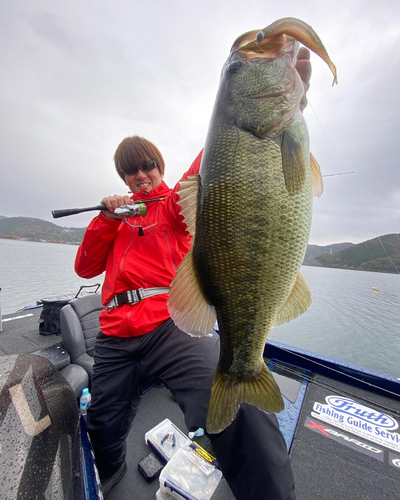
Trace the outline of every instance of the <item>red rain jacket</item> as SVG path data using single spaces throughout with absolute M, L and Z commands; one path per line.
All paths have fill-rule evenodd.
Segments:
M 179 183 L 172 190 L 164 182 L 149 192 L 141 191 L 133 195 L 132 199 L 141 200 L 165 197 L 162 201 L 147 204 L 147 216 L 128 219 L 129 223 L 143 228 L 144 236 L 139 236 L 139 230 L 128 226 L 125 222 L 108 219 L 101 213 L 91 221 L 86 231 L 75 260 L 75 271 L 82 278 L 92 278 L 106 272 L 102 292 L 102 302 L 105 306 L 118 293 L 141 288 L 169 287 L 179 264 L 191 246 L 190 240 L 177 203 L 179 197 L 176 192 L 180 187 Z M 167 303 L 168 294 L 161 294 L 141 300 L 137 305 L 126 304 L 109 311 L 105 309 L 100 313 L 101 330 L 104 334 L 122 337 L 138 336 L 148 333 L 169 318 Z M 200 153 L 182 179 L 199 172 L 202 152 Z

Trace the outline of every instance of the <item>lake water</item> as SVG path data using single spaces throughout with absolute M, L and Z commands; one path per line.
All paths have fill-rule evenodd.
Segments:
M 400 377 L 400 275 L 302 266 L 302 272 L 312 292 L 313 304 L 307 312 L 296 320 L 272 330 L 270 337 L 275 340 L 306 349 Z M 74 271 L 74 261 L 78 246 L 30 242 L 0 239 L 0 278 L 2 314 L 14 313 L 28 305 L 35 305 L 37 300 L 62 295 L 76 294 L 80 286 L 98 283 L 103 283 L 103 276 L 88 280 L 79 278 Z M 374 291 L 372 287 L 377 287 L 380 291 Z
M 104 279 L 103 275 L 90 280 L 83 279 L 77 276 L 74 270 L 74 260 L 79 246 L 0 239 L 0 282 L 2 314 L 13 313 L 26 306 L 35 305 L 37 300 L 63 295 L 76 294 L 82 285 L 102 284 Z

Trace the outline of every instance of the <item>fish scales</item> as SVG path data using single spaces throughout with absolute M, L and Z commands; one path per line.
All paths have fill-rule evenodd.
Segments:
M 322 194 L 322 179 L 318 164 L 310 154 L 307 127 L 298 106 L 305 90 L 295 67 L 299 40 L 322 57 L 332 70 L 336 82 L 336 70 L 316 33 L 302 21 L 285 17 L 259 32 L 248 32 L 236 40 L 222 71 L 220 85 L 207 137 L 199 174 L 181 182 L 180 203 L 188 230 L 193 236 L 193 246 L 181 263 L 171 286 L 168 304 L 171 317 L 181 329 L 192 335 L 204 336 L 211 331 L 217 319 L 221 341 L 220 357 L 211 392 L 207 420 L 207 431 L 213 433 L 220 432 L 232 422 L 242 401 L 250 403 L 268 412 L 282 411 L 284 404 L 279 388 L 263 360 L 264 346 L 271 328 L 295 318 L 306 311 L 311 303 L 311 294 L 299 270 L 307 247 L 312 215 L 312 196 Z
M 194 247 L 194 259 L 199 281 L 209 302 L 216 307 L 222 347 L 221 366 L 224 372 L 244 380 L 259 372 L 265 340 L 277 314 L 284 304 L 292 288 L 307 245 L 311 219 L 311 177 L 308 170 L 307 183 L 299 194 L 288 193 L 282 171 L 282 157 L 279 142 L 269 139 L 261 140 L 248 133 L 216 124 L 215 131 L 211 130 L 202 163 L 208 171 L 199 173 L 202 179 L 201 207 L 197 221 L 196 240 Z

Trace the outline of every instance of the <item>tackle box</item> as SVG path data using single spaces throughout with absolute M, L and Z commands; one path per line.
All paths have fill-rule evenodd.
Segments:
M 168 462 L 175 454 L 179 449 L 189 445 L 193 442 L 167 418 L 150 430 L 145 435 L 145 441 L 164 463 Z
M 160 495 L 165 495 L 164 497 L 160 496 L 162 500 L 172 497 L 182 500 L 209 500 L 214 493 L 222 477 L 222 472 L 213 464 L 213 460 L 203 458 L 207 453 L 193 442 L 191 445 L 184 448 L 179 449 L 173 457 L 167 464 L 161 472 L 159 477 L 160 485 Z

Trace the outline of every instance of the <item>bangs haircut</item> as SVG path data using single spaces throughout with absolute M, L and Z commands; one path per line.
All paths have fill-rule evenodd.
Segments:
M 162 176 L 164 174 L 165 164 L 161 153 L 155 145 L 146 139 L 138 136 L 133 136 L 129 137 L 126 137 L 119 145 L 115 153 L 114 158 L 115 167 L 118 174 L 125 183 L 125 175 L 132 175 L 141 166 L 143 162 L 155 160 Z

